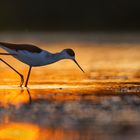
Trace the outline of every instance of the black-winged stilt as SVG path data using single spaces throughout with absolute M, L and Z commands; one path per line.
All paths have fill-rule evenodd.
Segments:
M 27 87 L 29 78 L 31 71 L 32 67 L 42 66 L 50 64 L 58 61 L 62 59 L 70 59 L 74 61 L 80 69 L 84 72 L 82 68 L 80 66 L 75 59 L 75 54 L 73 50 L 71 49 L 65 49 L 60 52 L 54 54 L 40 48 L 36 46 L 28 44 L 14 44 L 2 42 L 0 42 L 0 47 L 7 51 L 9 53 L 0 53 L 0 55 L 11 55 L 22 62 L 28 65 L 29 65 L 29 69 L 27 77 L 25 84 L 25 87 Z M 22 74 L 20 73 L 5 61 L 4 60 L 0 58 L 1 61 L 3 62 L 13 70 L 21 77 L 21 81 L 20 85 L 22 88 L 22 86 L 24 82 L 24 78 Z

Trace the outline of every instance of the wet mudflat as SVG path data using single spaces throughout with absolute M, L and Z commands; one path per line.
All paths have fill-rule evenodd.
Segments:
M 93 139 L 102 140 L 139 140 L 140 138 L 140 80 L 140 57 L 139 53 L 140 49 L 140 44 L 107 44 L 90 42 L 61 42 L 49 43 L 47 46 L 45 42 L 38 45 L 43 48 L 53 52 L 66 48 L 73 48 L 76 52 L 77 56 L 77 60 L 86 72 L 86 74 L 81 73 L 74 63 L 69 60 L 65 60 L 49 66 L 37 68 L 33 68 L 28 89 L 18 87 L 20 80 L 18 76 L 4 65 L 5 64 L 0 63 L 0 110 L 0 139 L 5 140 L 17 140 L 21 139 L 32 140 L 95 140 Z M 14 66 L 26 77 L 28 67 L 11 57 L 5 57 L 1 57 Z
M 140 119 L 139 117 L 140 113 L 140 98 L 138 93 L 133 93 L 134 95 L 123 93 L 123 94 L 118 92 L 119 95 L 115 94 L 111 95 L 111 92 L 107 92 L 103 94 L 101 91 L 83 92 L 72 92 L 70 87 L 69 89 L 60 89 L 65 91 L 64 92 L 59 89 L 44 89 L 38 90 L 34 89 L 28 90 L 23 88 L 21 92 L 20 89 L 12 89 L 12 93 L 9 89 L 5 91 L 1 89 L 0 92 L 3 98 L 1 102 L 0 109 L 0 124 L 1 122 L 0 131 L 0 139 L 18 139 L 19 137 L 22 139 L 40 139 L 45 140 L 50 138 L 56 140 L 71 139 L 78 140 L 85 139 L 89 140 L 96 139 L 139 139 Z M 30 101 L 30 95 L 33 98 Z M 65 92 L 70 90 L 71 92 Z

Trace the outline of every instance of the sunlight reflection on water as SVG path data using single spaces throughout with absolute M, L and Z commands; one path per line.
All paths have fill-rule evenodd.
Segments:
M 9 41 L 21 43 L 22 42 L 30 42 L 36 44 L 42 48 L 52 52 L 57 52 L 65 48 L 71 48 L 75 50 L 77 60 L 86 73 L 84 75 L 71 60 L 64 60 L 54 64 L 43 67 L 33 68 L 29 83 L 29 89 L 23 88 L 19 88 L 18 85 L 20 81 L 19 77 L 2 63 L 0 63 L 0 75 L 1 79 L 0 84 L 0 117 L 0 139 L 9 140 L 23 139 L 44 140 L 92 140 L 95 138 L 99 140 L 106 139 L 112 139 L 115 134 L 120 140 L 125 133 L 128 137 L 126 139 L 132 138 L 132 133 L 139 137 L 138 129 L 139 131 L 140 126 L 138 125 L 140 121 L 139 116 L 140 115 L 139 110 L 140 100 L 138 96 L 140 92 L 140 56 L 139 54 L 140 48 L 139 44 L 102 43 L 73 41 L 64 41 L 54 42 L 52 41 L 47 44 L 45 39 L 39 39 L 29 36 L 22 39 L 6 39 Z M 2 58 L 12 65 L 26 77 L 27 73 L 28 67 L 20 62 L 9 56 L 2 56 Z

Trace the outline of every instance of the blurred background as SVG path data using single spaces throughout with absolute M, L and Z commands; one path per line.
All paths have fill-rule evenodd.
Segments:
M 79 0 L 75 1 L 73 0 L 69 1 L 63 0 L 57 1 L 51 0 L 53 1 L 40 0 L 42 1 L 34 0 L 16 0 L 12 1 L 8 0 L 3 0 L 5 1 L 1 1 L 0 8 L 0 31 L 14 30 L 23 31 L 61 31 L 89 31 L 87 32 L 96 31 L 136 31 L 140 30 L 140 7 L 139 9 L 140 1 L 138 0 L 119 0 L 115 1 L 109 0 L 104 1 L 102 0 L 93 0 L 81 1 Z
M 0 139 L 17 140 L 38 140 L 42 139 L 49 140 L 91 140 L 95 139 L 102 140 L 140 140 L 140 134 L 139 132 L 140 128 L 140 68 L 140 0 L 86 0 L 84 1 L 76 0 L 6 0 L 1 0 L 0 5 L 0 41 L 15 43 L 30 43 L 38 46 L 51 52 L 57 52 L 66 48 L 72 48 L 76 54 L 76 59 L 84 70 L 84 75 L 72 61 L 64 60 L 49 66 L 44 67 L 34 68 L 31 74 L 29 82 L 29 90 L 18 88 L 20 80 L 19 76 L 0 61 L 0 65 L 0 117 Z M 26 77 L 28 69 L 27 65 L 22 63 L 10 56 L 0 56 L 3 59 Z M 0 52 L 5 51 L 0 48 Z M 29 104 L 32 100 L 32 104 Z

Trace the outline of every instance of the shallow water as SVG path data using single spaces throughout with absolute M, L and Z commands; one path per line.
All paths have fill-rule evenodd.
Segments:
M 38 35 L 14 35 L 0 34 L 1 38 L 6 41 L 15 42 L 31 42 L 49 51 L 56 52 L 65 48 L 71 48 L 75 50 L 77 60 L 86 73 L 84 75 L 73 62 L 69 60 L 64 60 L 54 64 L 43 67 L 33 68 L 30 79 L 28 89 L 19 87 L 20 78 L 15 73 L 2 63 L 0 63 L 0 78 L 1 76 L 0 86 L 0 139 L 7 140 L 25 139 L 34 140 L 91 140 L 95 139 L 102 140 L 120 139 L 127 140 L 135 139 L 136 140 L 140 138 L 139 128 L 140 130 L 140 72 L 140 54 L 139 56 L 140 47 L 140 43 L 128 43 L 129 41 L 122 42 L 122 40 L 115 42 L 98 42 L 99 38 L 94 39 L 95 36 L 90 36 L 90 40 L 88 40 L 88 36 L 83 42 L 83 37 L 80 36 L 77 41 L 69 36 L 61 36 L 58 41 L 56 38 L 60 35 L 49 35 L 45 38 L 42 33 L 38 39 Z M 9 56 L 2 56 L 2 58 L 12 65 L 26 77 L 28 69 L 26 65 Z

